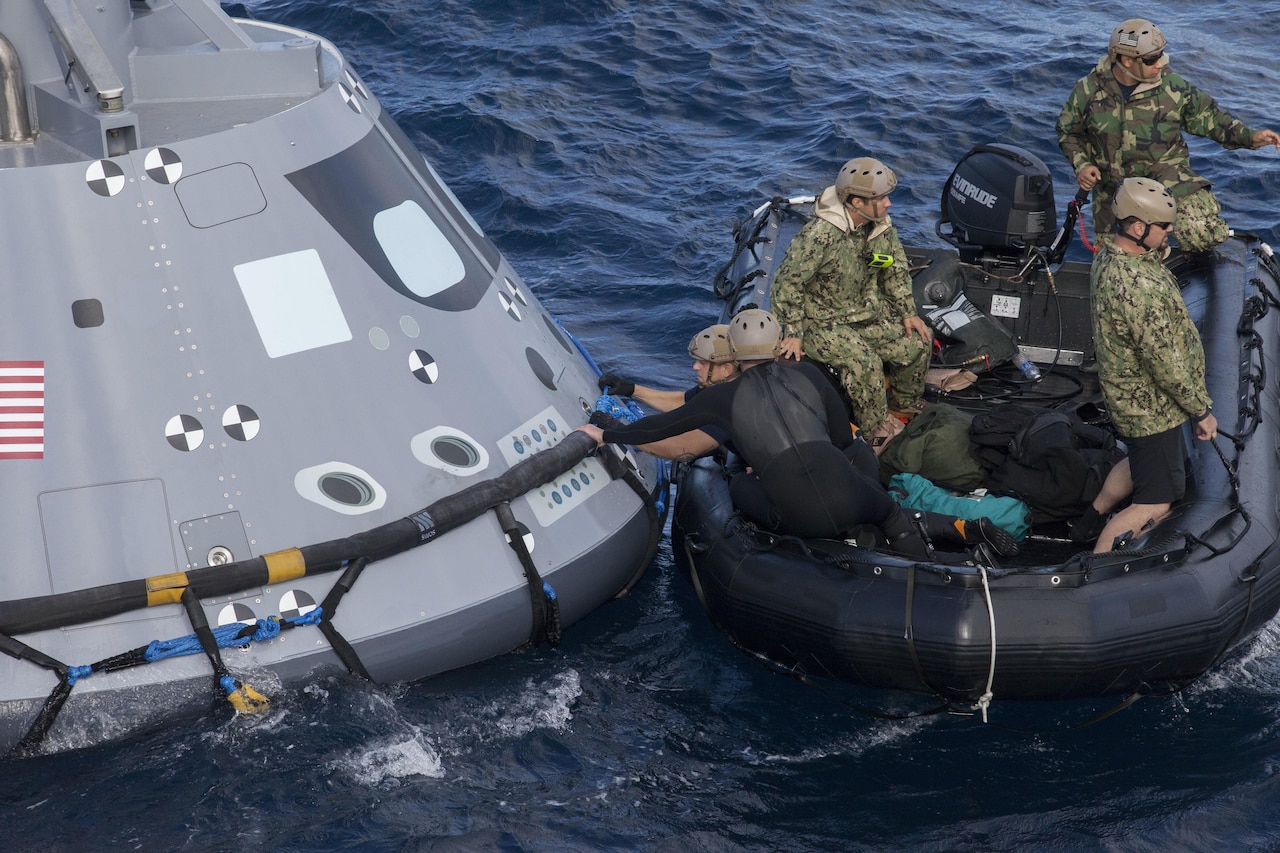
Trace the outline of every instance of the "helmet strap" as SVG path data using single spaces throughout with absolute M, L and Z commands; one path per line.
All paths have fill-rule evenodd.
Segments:
M 1157 66 L 1152 66 L 1152 76 L 1148 77 L 1141 76 L 1140 71 L 1147 67 L 1141 62 L 1141 58 L 1135 57 L 1126 57 L 1132 61 L 1132 66 L 1125 65 L 1120 54 L 1115 54 L 1112 62 L 1113 70 L 1118 71 L 1127 77 L 1130 82 L 1126 83 L 1117 79 L 1123 86 L 1138 85 L 1156 82 L 1161 77 L 1161 68 Z
M 854 206 L 853 202 L 857 197 L 850 194 L 845 202 L 845 206 L 846 216 L 849 218 L 851 226 L 857 227 L 869 220 L 863 213 Z M 861 223 L 853 221 L 855 216 L 860 218 L 865 221 Z
M 722 362 L 718 363 L 712 363 L 707 375 L 707 387 L 722 384 L 733 379 L 738 372 L 737 362 Z M 716 377 L 716 368 L 723 364 L 727 364 L 734 368 L 724 376 Z
M 1125 227 L 1117 223 L 1116 229 L 1119 236 L 1125 237 L 1143 251 L 1150 251 L 1152 247 L 1147 246 L 1145 242 L 1151 231 L 1151 224 L 1141 220 L 1137 220 L 1143 225 L 1143 231 L 1140 237 L 1134 238 Z
M 855 214 L 864 221 L 859 223 L 850 222 L 856 227 L 860 227 L 873 224 L 879 224 L 883 222 L 886 217 L 873 217 L 869 215 L 862 209 L 855 208 L 853 205 L 853 199 L 860 199 L 865 204 L 869 203 L 867 199 L 857 196 L 851 195 L 849 199 L 846 203 L 846 208 L 853 214 Z

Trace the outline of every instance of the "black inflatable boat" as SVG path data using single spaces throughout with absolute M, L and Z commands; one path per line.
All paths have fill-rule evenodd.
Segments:
M 764 533 L 737 514 L 729 499 L 726 469 L 733 457 L 708 457 L 681 468 L 673 530 L 678 552 L 711 619 L 737 643 L 795 671 L 876 687 L 932 693 L 954 702 L 986 703 L 995 698 L 1067 698 L 1177 689 L 1195 679 L 1275 616 L 1280 604 L 1280 401 L 1274 376 L 1280 342 L 1280 268 L 1267 245 L 1242 233 L 1229 239 L 1212 259 L 1169 258 L 1206 349 L 1207 382 L 1221 430 L 1216 442 L 1189 442 L 1190 478 L 1187 496 L 1161 524 L 1112 553 L 1094 555 L 1069 541 L 1063 523 L 1037 521 L 1017 557 L 994 560 L 980 554 L 922 563 L 847 541 L 801 540 Z M 908 250 L 920 308 L 961 304 L 1006 335 L 955 343 L 953 363 L 985 366 L 977 386 L 943 399 L 972 414 L 1010 403 L 1074 409 L 1100 399 L 1093 373 L 1088 262 L 1061 261 L 1080 202 L 1070 205 L 1066 224 L 1058 228 L 1049 173 L 1035 157 L 1013 147 L 981 145 L 963 159 L 945 188 L 938 232 L 953 248 Z M 734 256 L 715 282 L 727 316 L 750 302 L 767 308 L 773 270 L 811 209 L 810 199 L 773 199 L 738 226 Z M 952 191 L 959 180 L 1002 201 L 976 215 L 957 209 Z M 1016 350 L 1035 360 L 1044 378 L 1030 383 L 1015 367 L 995 365 L 989 350 Z

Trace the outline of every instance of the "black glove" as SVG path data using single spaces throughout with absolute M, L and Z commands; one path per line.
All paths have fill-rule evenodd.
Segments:
M 607 387 L 608 392 L 616 396 L 621 396 L 628 397 L 633 395 L 635 391 L 635 383 L 615 374 L 607 373 L 600 376 L 597 381 L 598 386 L 602 392 L 605 392 Z

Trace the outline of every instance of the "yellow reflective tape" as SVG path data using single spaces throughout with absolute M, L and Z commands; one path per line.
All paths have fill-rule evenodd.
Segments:
M 188 578 L 185 572 L 178 572 L 169 574 L 150 577 L 146 579 L 147 597 L 147 607 L 180 602 L 183 591 L 188 585 Z
M 287 550 L 264 555 L 264 559 L 267 565 L 269 575 L 268 582 L 272 584 L 305 576 L 306 572 L 305 561 L 300 549 L 294 548 Z

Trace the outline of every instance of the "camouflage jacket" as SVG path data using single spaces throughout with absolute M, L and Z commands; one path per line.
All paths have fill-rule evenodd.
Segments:
M 833 190 L 829 186 L 815 204 L 815 215 L 792 240 L 773 280 L 770 308 L 789 337 L 804 339 L 806 329 L 902 319 L 917 313 L 907 259 L 895 228 L 888 222 L 863 227 L 853 226 Z M 894 263 L 886 267 L 870 267 L 869 260 L 872 254 L 891 255 Z
M 1192 170 L 1183 131 L 1211 139 L 1230 149 L 1251 147 L 1253 130 L 1218 107 L 1216 101 L 1178 75 L 1167 71 L 1157 82 L 1139 84 L 1126 100 L 1112 72 L 1112 61 L 1104 56 L 1095 68 L 1075 85 L 1056 123 L 1060 148 L 1076 173 L 1091 162 L 1102 171 L 1101 190 L 1109 197 L 1125 177 L 1148 177 L 1162 182 L 1178 198 L 1210 185 Z
M 1093 305 L 1093 326 L 1100 382 L 1111 418 L 1123 436 L 1140 437 L 1163 432 L 1205 412 L 1211 402 L 1205 384 L 1205 356 L 1200 337 L 1189 316 L 1174 276 L 1163 266 L 1158 250 L 1134 256 L 1115 246 L 1114 235 L 1102 235 L 1091 271 L 1091 290 Z

